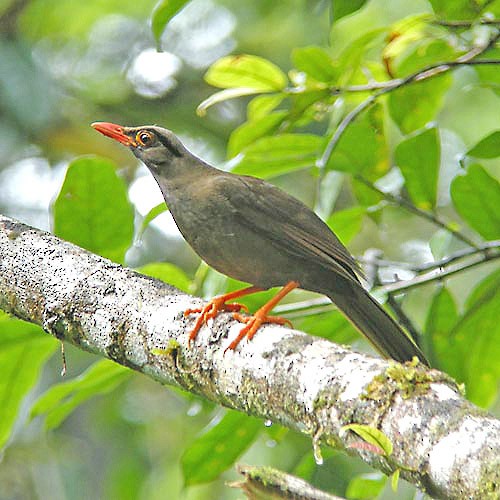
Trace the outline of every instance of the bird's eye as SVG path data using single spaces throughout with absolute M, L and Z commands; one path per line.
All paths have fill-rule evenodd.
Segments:
M 148 131 L 142 130 L 137 133 L 136 138 L 136 142 L 140 144 L 142 146 L 146 146 L 150 145 L 153 141 L 154 138 L 152 133 Z

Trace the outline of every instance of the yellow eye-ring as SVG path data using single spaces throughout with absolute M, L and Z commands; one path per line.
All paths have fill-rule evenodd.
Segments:
M 154 137 L 152 133 L 146 130 L 141 130 L 143 131 L 139 131 L 136 135 L 136 142 L 142 146 L 146 146 L 150 145 L 153 141 Z

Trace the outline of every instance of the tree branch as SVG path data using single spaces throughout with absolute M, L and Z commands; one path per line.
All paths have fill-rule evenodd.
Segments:
M 442 373 L 419 366 L 406 366 L 357 353 L 324 340 L 282 327 L 266 326 L 253 340 L 224 355 L 225 348 L 241 328 L 227 313 L 217 317 L 211 329 L 204 327 L 192 347 L 188 347 L 188 331 L 192 321 L 184 318 L 183 311 L 203 302 L 156 280 L 141 275 L 81 249 L 54 236 L 0 216 L 0 307 L 22 319 L 41 325 L 50 334 L 145 374 L 161 383 L 176 385 L 226 406 L 276 422 L 312 435 L 315 442 L 344 448 L 387 474 L 399 468 L 402 476 L 437 498 L 484 498 L 500 481 L 500 422 L 464 399 L 452 381 Z M 377 455 L 351 431 L 341 432 L 343 426 L 354 422 L 379 428 L 389 437 L 394 449 L 390 456 Z

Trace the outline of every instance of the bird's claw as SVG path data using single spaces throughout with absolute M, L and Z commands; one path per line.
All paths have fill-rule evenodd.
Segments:
M 242 310 L 247 311 L 249 310 L 245 305 L 238 303 L 225 303 L 225 299 L 223 295 L 220 297 L 216 297 L 209 301 L 205 306 L 198 308 L 188 309 L 184 311 L 184 317 L 187 317 L 192 314 L 199 313 L 199 315 L 192 329 L 189 334 L 188 342 L 189 346 L 196 337 L 200 329 L 203 325 L 208 323 L 209 320 L 214 318 L 221 312 L 238 312 Z
M 292 326 L 291 321 L 285 318 L 277 316 L 267 316 L 264 312 L 256 311 L 255 315 L 245 316 L 237 312 L 233 313 L 233 318 L 242 323 L 247 323 L 240 331 L 238 335 L 224 351 L 224 354 L 228 350 L 234 350 L 242 339 L 246 336 L 250 342 L 251 340 L 262 325 L 268 323 Z

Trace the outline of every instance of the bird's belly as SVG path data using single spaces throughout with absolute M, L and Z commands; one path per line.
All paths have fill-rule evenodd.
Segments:
M 205 262 L 218 271 L 232 278 L 265 288 L 282 285 L 291 280 L 298 280 L 294 259 L 278 248 L 269 240 L 243 225 L 227 216 L 220 220 L 199 213 L 197 217 L 174 216 L 179 229 L 191 247 Z

